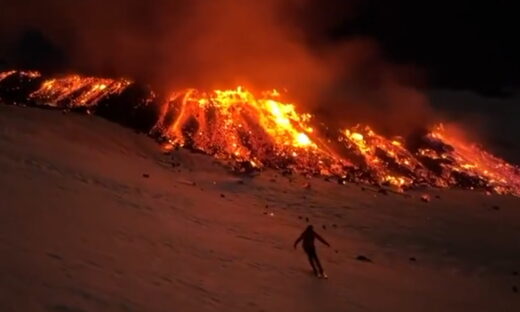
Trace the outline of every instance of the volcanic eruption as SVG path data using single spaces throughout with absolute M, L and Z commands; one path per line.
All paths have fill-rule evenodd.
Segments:
M 284 102 L 282 93 L 277 90 L 255 92 L 239 87 L 233 89 L 205 91 L 194 89 L 189 89 L 172 92 L 163 101 L 152 91 L 130 80 L 89 77 L 74 75 L 44 79 L 38 71 L 11 71 L 0 73 L 0 100 L 9 104 L 23 104 L 94 113 L 148 133 L 164 145 L 165 149 L 184 147 L 211 155 L 239 172 L 272 168 L 288 174 L 294 173 L 332 178 L 341 183 L 346 181 L 391 186 L 401 190 L 423 186 L 444 187 L 457 187 L 486 190 L 495 193 L 520 195 L 520 169 L 489 153 L 474 144 L 465 140 L 440 123 L 412 137 L 398 137 L 388 138 L 378 134 L 368 125 L 334 129 L 310 114 L 301 112 L 296 104 Z

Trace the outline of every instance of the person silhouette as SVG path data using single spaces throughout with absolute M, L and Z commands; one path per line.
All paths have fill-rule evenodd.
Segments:
M 314 230 L 312 225 L 309 225 L 298 238 L 295 242 L 293 247 L 296 249 L 299 242 L 302 241 L 302 245 L 303 249 L 307 255 L 310 264 L 314 273 L 318 277 L 328 278 L 326 274 L 325 274 L 317 254 L 316 249 L 314 244 L 314 240 L 317 239 L 324 244 L 330 248 L 330 244 L 326 241 L 318 234 Z

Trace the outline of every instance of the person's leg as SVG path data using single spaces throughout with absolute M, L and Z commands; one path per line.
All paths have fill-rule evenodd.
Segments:
M 319 271 L 319 272 L 322 276 L 324 273 L 324 272 L 319 259 L 316 252 L 314 252 L 313 257 L 314 262 L 315 262 L 318 267 Z
M 313 258 L 313 253 L 309 251 L 305 250 L 307 251 L 305 251 L 308 257 L 309 262 L 315 275 L 319 274 L 318 273 L 318 272 L 315 266 L 313 259 L 314 257 Z

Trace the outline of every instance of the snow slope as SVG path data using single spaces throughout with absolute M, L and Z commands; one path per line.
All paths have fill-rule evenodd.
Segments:
M 520 311 L 520 294 L 513 290 L 520 287 L 520 200 L 512 197 L 487 196 L 481 193 L 453 190 L 429 190 L 386 195 L 359 184 L 338 185 L 318 178 L 310 180 L 310 188 L 304 187 L 307 182 L 303 177 L 282 177 L 268 170 L 255 178 L 234 176 L 210 157 L 181 150 L 166 156 L 157 144 L 146 136 L 96 117 L 0 105 L 0 311 L 309 311 Z M 292 249 L 293 242 L 306 225 L 306 217 L 333 247 L 318 246 L 319 255 L 330 277 L 327 281 L 312 277 L 303 251 Z M 425 191 L 433 198 L 428 204 L 419 199 Z M 373 261 L 365 262 L 356 259 L 360 254 Z

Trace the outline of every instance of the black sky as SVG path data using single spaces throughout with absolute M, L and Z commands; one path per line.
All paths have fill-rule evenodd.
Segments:
M 353 28 L 347 23 L 338 29 L 338 36 L 348 33 L 350 28 L 354 32 L 365 33 L 376 38 L 389 58 L 395 61 L 415 63 L 427 69 L 431 81 L 435 86 L 454 88 L 469 88 L 485 94 L 498 94 L 518 85 L 519 54 L 520 50 L 516 41 L 520 23 L 511 1 L 403 1 L 366 1 L 357 19 L 353 23 Z

